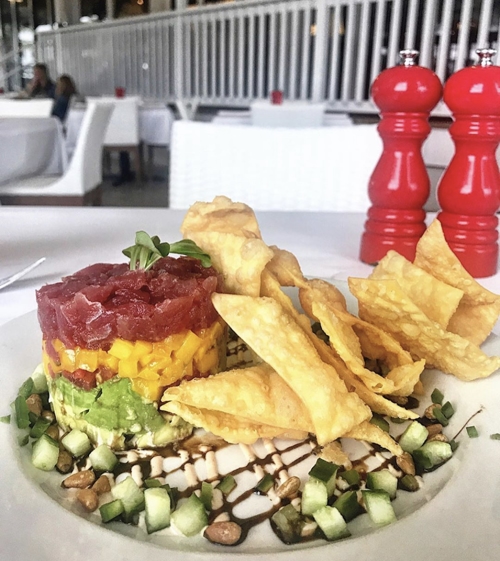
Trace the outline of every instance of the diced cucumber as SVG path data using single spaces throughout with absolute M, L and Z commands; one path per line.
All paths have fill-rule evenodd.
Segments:
M 479 433 L 476 427 L 474 426 L 467 426 L 466 429 L 467 435 L 468 433 L 469 438 L 477 438 L 479 435 Z
M 162 487 L 162 484 L 160 480 L 154 478 L 150 478 L 145 480 L 144 481 L 144 486 L 147 488 L 157 488 Z
M 18 391 L 18 396 L 22 397 L 26 399 L 33 393 L 34 383 L 33 379 L 30 377 L 22 384 Z
M 363 490 L 362 494 L 366 509 L 372 522 L 378 525 L 387 525 L 397 520 L 396 516 L 389 496 L 387 492 L 380 490 Z
M 442 405 L 441 411 L 444 416 L 448 419 L 449 419 L 454 415 L 455 411 L 453 406 L 449 401 Z
M 442 408 L 437 405 L 434 407 L 433 412 L 434 417 L 438 423 L 439 423 L 444 427 L 448 425 L 449 423 L 448 417 L 443 413 Z
M 450 459 L 453 454 L 451 446 L 449 443 L 438 441 L 428 441 L 421 447 L 415 450 L 412 455 L 417 467 L 423 470 L 430 470 L 440 465 Z
M 259 494 L 267 494 L 267 493 L 274 485 L 274 481 L 273 477 L 269 474 L 266 474 L 258 483 L 255 488 L 255 491 Z
M 348 522 L 353 519 L 364 511 L 361 505 L 359 504 L 356 491 L 351 490 L 344 493 L 337 498 L 333 504 L 334 507 L 341 513 L 343 518 Z
M 207 482 L 202 482 L 200 493 L 199 497 L 205 508 L 209 512 L 212 508 L 212 504 L 213 488 L 211 484 Z
M 336 540 L 341 538 L 348 537 L 351 535 L 347 527 L 346 522 L 339 511 L 335 507 L 325 506 L 314 512 L 313 516 L 316 522 L 328 540 Z
M 171 505 L 171 511 L 174 511 L 177 505 L 177 504 L 179 497 L 179 492 L 177 487 L 172 487 L 171 488 L 169 484 L 165 484 L 160 487 L 166 489 L 170 497 Z
M 65 449 L 72 454 L 72 456 L 76 458 L 82 456 L 88 452 L 92 447 L 90 440 L 87 434 L 77 429 L 73 429 L 66 435 L 62 438 L 61 442 Z
M 129 522 L 133 519 L 133 515 L 143 510 L 144 508 L 144 494 L 131 476 L 129 476 L 119 483 L 112 487 L 111 491 L 113 498 L 120 499 L 123 505 L 124 515 L 124 521 Z
M 116 456 L 108 446 L 103 444 L 96 448 L 89 454 L 89 458 L 94 469 L 100 471 L 106 471 L 111 472 L 117 464 L 118 460 Z
M 397 489 L 398 481 L 397 477 L 391 473 L 388 469 L 383 469 L 379 471 L 369 472 L 366 479 L 366 485 L 368 489 L 381 490 L 386 491 L 391 499 L 391 500 L 395 498 L 397 493 Z
M 47 471 L 53 470 L 57 463 L 59 455 L 59 448 L 58 443 L 44 433 L 33 445 L 32 454 L 32 462 L 35 467 L 42 470 Z
M 50 420 L 39 417 L 33 426 L 30 431 L 30 436 L 36 439 L 41 437 L 45 432 L 52 422 Z
M 354 469 L 350 469 L 342 472 L 339 472 L 339 476 L 348 483 L 349 487 L 350 486 L 358 485 L 360 481 L 360 475 L 358 471 Z
M 117 499 L 102 505 L 99 509 L 103 523 L 107 523 L 121 516 L 124 512 L 124 507 L 122 501 Z
M 416 421 L 412 421 L 402 434 L 399 440 L 399 444 L 404 451 L 411 453 L 418 448 L 420 448 L 426 440 L 429 434 L 427 428 L 423 426 L 423 425 Z
M 431 394 L 431 399 L 432 403 L 441 405 L 443 401 L 444 397 L 443 393 L 437 388 L 435 388 Z
M 336 487 L 336 479 L 337 473 L 339 466 L 333 463 L 326 461 L 322 458 L 318 458 L 315 465 L 311 469 L 309 472 L 309 476 L 323 482 L 326 486 L 329 497 L 332 496 Z
M 295 508 L 290 503 L 273 514 L 271 521 L 277 535 L 286 544 L 290 544 L 298 542 L 301 537 L 301 533 L 305 520 Z
M 219 489 L 224 495 L 228 495 L 236 486 L 236 482 L 234 476 L 230 475 L 226 475 L 215 488 Z
M 195 494 L 192 494 L 187 501 L 180 505 L 171 515 L 172 520 L 178 530 L 185 536 L 193 536 L 201 531 L 208 524 L 208 518 L 203 504 Z
M 387 420 L 383 417 L 382 416 L 377 414 L 373 414 L 372 418 L 370 419 L 370 423 L 378 427 L 382 430 L 386 432 L 389 432 L 389 424 Z
M 32 393 L 36 393 L 38 394 L 43 393 L 48 391 L 47 379 L 44 372 L 43 364 L 39 364 L 35 369 L 31 375 L 31 379 L 33 380 L 33 388 Z
M 26 402 L 26 398 L 20 395 L 16 397 L 14 403 L 14 407 L 17 427 L 20 429 L 24 429 L 28 428 L 30 424 L 29 417 L 29 410 Z
M 328 491 L 325 483 L 315 478 L 311 478 L 305 483 L 302 495 L 301 511 L 303 515 L 312 515 L 317 510 L 327 505 L 328 499 Z
M 145 521 L 148 534 L 155 532 L 170 526 L 170 497 L 166 489 L 158 488 L 149 488 L 144 491 L 145 507 Z

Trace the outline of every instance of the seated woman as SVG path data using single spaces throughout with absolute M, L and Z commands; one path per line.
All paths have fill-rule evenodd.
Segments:
M 68 75 L 61 75 L 56 82 L 55 95 L 55 99 L 51 115 L 57 117 L 62 121 L 64 121 L 67 114 L 72 96 L 76 94 L 76 88 L 72 78 Z

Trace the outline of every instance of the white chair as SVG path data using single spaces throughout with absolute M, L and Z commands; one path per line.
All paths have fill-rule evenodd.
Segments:
M 197 122 L 177 121 L 174 125 L 171 152 L 170 203 L 171 208 L 185 209 L 198 200 L 207 201 L 218 195 L 226 195 L 234 200 L 244 202 L 259 210 L 348 211 L 366 211 L 370 205 L 367 191 L 369 179 L 382 151 L 382 144 L 375 125 L 366 125 L 287 129 L 249 126 L 230 126 Z
M 11 99 L 0 99 L 0 117 L 49 117 L 51 114 L 54 101 L 51 99 L 27 99 L 23 100 Z
M 109 151 L 125 151 L 131 153 L 135 162 L 135 169 L 138 177 L 142 177 L 142 171 L 140 149 L 141 142 L 139 128 L 139 108 L 140 98 L 131 96 L 126 98 L 106 97 L 87 97 L 87 102 L 106 103 L 111 103 L 114 107 L 104 140 L 104 148 Z
M 56 204 L 73 205 L 100 204 L 100 185 L 102 181 L 102 149 L 105 132 L 113 110 L 113 105 L 104 103 L 90 103 L 85 115 L 73 157 L 65 174 L 61 176 L 36 176 L 10 183 L 0 185 L 0 197 L 5 204 Z

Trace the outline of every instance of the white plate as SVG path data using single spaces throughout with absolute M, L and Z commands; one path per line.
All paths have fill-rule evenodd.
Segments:
M 375 557 L 385 560 L 498 560 L 500 552 L 500 443 L 489 438 L 490 434 L 500 432 L 500 414 L 498 403 L 500 392 L 500 377 L 498 373 L 487 379 L 466 384 L 436 371 L 424 373 L 424 383 L 429 393 L 436 385 L 454 405 L 457 411 L 446 433 L 454 435 L 471 415 L 482 407 L 483 411 L 470 422 L 479 429 L 480 438 L 470 439 L 462 431 L 459 447 L 453 459 L 435 472 L 425 475 L 425 487 L 415 494 L 401 492 L 394 504 L 399 520 L 390 526 L 373 530 L 365 514 L 349 524 L 354 537 L 335 543 L 316 541 L 296 546 L 285 546 L 270 531 L 267 523 L 254 530 L 241 547 L 229 548 L 212 545 L 202 538 L 167 537 L 156 534 L 148 537 L 142 529 L 119 524 L 104 527 L 92 521 L 98 520 L 97 515 L 82 517 L 81 511 L 64 498 L 68 495 L 59 488 L 60 475 L 33 470 L 29 461 L 29 446 L 21 449 L 16 444 L 17 430 L 12 426 L 0 424 L 0 559 L 22 561 L 97 560 L 116 561 L 181 559 L 185 561 L 207 559 L 264 559 L 271 554 L 289 561 L 307 558 L 312 561 L 332 558 L 357 561 Z M 40 360 L 40 336 L 35 313 L 30 313 L 0 327 L 0 379 L 2 395 L 0 414 L 5 414 L 20 385 Z M 500 353 L 500 339 L 492 336 L 483 347 L 490 354 Z

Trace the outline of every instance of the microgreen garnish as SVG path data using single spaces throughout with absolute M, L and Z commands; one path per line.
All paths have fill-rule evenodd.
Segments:
M 130 258 L 130 270 L 140 269 L 147 270 L 151 268 L 153 264 L 161 258 L 173 253 L 192 257 L 200 260 L 203 267 L 211 267 L 211 257 L 195 244 L 192 240 L 186 239 L 170 244 L 167 242 L 161 242 L 158 236 L 150 237 L 145 231 L 137 231 L 135 238 L 135 245 L 129 247 L 123 250 L 123 254 Z

